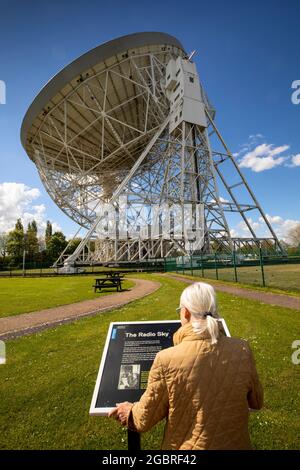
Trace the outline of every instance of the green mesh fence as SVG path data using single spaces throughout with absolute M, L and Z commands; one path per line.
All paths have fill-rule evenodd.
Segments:
M 165 261 L 165 271 L 178 273 L 215 280 L 225 281 L 276 288 L 293 291 L 300 291 L 300 256 L 291 257 L 273 256 L 265 256 L 261 253 L 254 255 L 243 255 L 234 253 L 232 254 L 218 254 L 190 256 L 182 256 L 175 258 L 167 258 Z

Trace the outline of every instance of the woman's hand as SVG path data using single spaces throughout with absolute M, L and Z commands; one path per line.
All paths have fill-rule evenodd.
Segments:
M 126 426 L 128 421 L 128 419 L 133 403 L 128 402 L 124 402 L 116 405 L 118 406 L 109 412 L 108 416 L 113 418 L 120 422 L 122 425 Z

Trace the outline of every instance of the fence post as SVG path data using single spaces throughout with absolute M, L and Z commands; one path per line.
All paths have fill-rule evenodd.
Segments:
M 217 281 L 219 279 L 218 276 L 217 260 L 217 256 L 215 252 L 215 263 L 216 277 Z
M 26 252 L 24 247 L 23 252 L 23 260 L 22 264 L 23 274 L 23 278 L 26 274 L 26 267 L 25 262 Z
M 191 274 L 193 277 L 193 259 L 191 254 L 190 258 L 191 268 Z
M 265 281 L 264 269 L 263 260 L 261 245 L 260 243 L 259 247 L 260 263 L 262 279 L 263 288 L 264 287 L 266 286 Z
M 234 270 L 235 282 L 238 282 L 237 274 L 236 259 L 236 254 L 235 245 L 233 251 L 233 256 Z
M 203 266 L 203 260 L 202 251 L 200 254 L 201 265 L 202 279 L 204 277 Z

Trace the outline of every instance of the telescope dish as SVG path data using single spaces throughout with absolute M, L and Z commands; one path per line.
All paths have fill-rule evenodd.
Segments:
M 21 136 L 22 144 L 32 161 L 36 164 L 43 182 L 54 201 L 74 220 L 85 227 L 89 227 L 94 215 L 90 212 L 100 196 L 106 202 L 124 175 L 136 160 L 168 112 L 169 104 L 160 83 L 164 76 L 165 65 L 171 58 L 185 55 L 184 49 L 177 39 L 167 34 L 154 32 L 145 32 L 122 37 L 99 46 L 83 55 L 70 64 L 50 80 L 37 96 L 29 108 L 22 123 Z

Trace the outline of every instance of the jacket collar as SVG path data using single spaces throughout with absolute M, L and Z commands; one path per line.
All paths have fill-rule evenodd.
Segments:
M 173 342 L 175 346 L 179 344 L 183 341 L 203 340 L 207 340 L 210 339 L 210 336 L 207 329 L 206 329 L 200 334 L 194 332 L 192 325 L 190 322 L 188 322 L 177 330 L 173 336 Z

